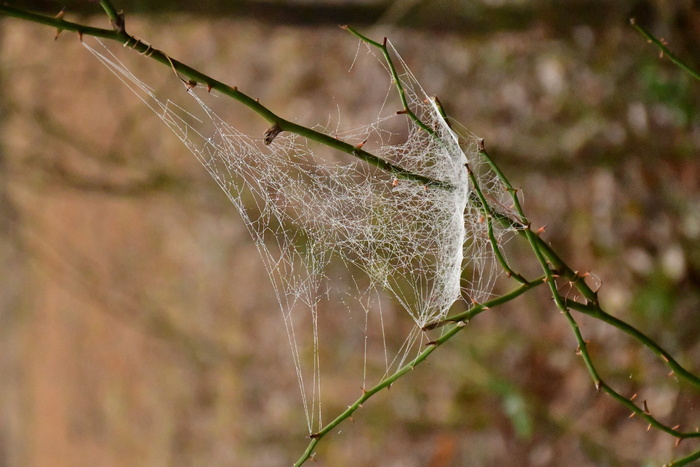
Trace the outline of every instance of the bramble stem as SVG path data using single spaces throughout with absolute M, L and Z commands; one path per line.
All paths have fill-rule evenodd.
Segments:
M 646 38 L 648 42 L 653 43 L 661 52 L 661 56 L 667 56 L 673 63 L 697 80 L 700 80 L 700 74 L 694 70 L 668 49 L 664 41 L 657 38 L 645 28 L 638 24 L 634 18 L 630 18 L 630 23 L 636 30 Z
M 237 101 L 252 110 L 281 131 L 288 131 L 353 156 L 385 171 L 400 179 L 410 180 L 431 187 L 449 190 L 453 189 L 451 184 L 409 171 L 391 163 L 361 148 L 310 128 L 305 127 L 278 116 L 258 101 L 240 91 L 188 66 L 126 32 L 123 15 L 119 15 L 108 0 L 100 1 L 115 29 L 111 30 L 86 26 L 64 20 L 60 17 L 51 17 L 29 12 L 0 4 L 0 13 L 29 21 L 54 27 L 58 30 L 76 31 L 81 35 L 88 35 L 116 41 L 137 51 L 189 78 L 188 85 L 202 84 L 209 90 L 215 90 Z
M 372 388 L 364 390 L 362 396 L 331 422 L 318 432 L 310 435 L 311 441 L 301 457 L 294 465 L 298 467 L 307 461 L 313 454 L 313 450 L 319 441 L 341 423 L 347 419 L 370 398 L 383 389 L 388 388 L 395 382 L 422 362 L 438 347 L 446 342 L 460 332 L 465 326 L 466 321 L 489 309 L 510 301 L 516 298 L 541 283 L 541 280 L 523 284 L 509 293 L 480 304 L 476 304 L 462 314 L 453 317 L 456 323 L 451 327 L 438 339 L 427 344 L 427 348 L 413 360 L 399 369 L 393 374 Z
M 438 347 L 459 333 L 470 319 L 491 308 L 511 301 L 528 291 L 542 284 L 547 283 L 557 307 L 567 320 L 576 338 L 581 356 L 597 390 L 605 392 L 655 428 L 679 439 L 700 438 L 699 432 L 681 432 L 662 423 L 650 414 L 646 401 L 641 407 L 606 384 L 599 376 L 587 348 L 587 344 L 571 311 L 576 311 L 606 323 L 628 334 L 656 354 L 680 377 L 700 388 L 700 377 L 685 369 L 651 338 L 632 326 L 604 311 L 599 303 L 597 293 L 586 284 L 584 277 L 569 267 L 540 235 L 533 232 L 519 200 L 518 193 L 485 150 L 482 139 L 479 144 L 479 153 L 510 193 L 517 216 L 511 216 L 500 212 L 489 205 L 474 174 L 467 168 L 474 189 L 468 200 L 477 205 L 486 218 L 488 233 L 495 255 L 501 267 L 521 285 L 510 292 L 480 304 L 474 304 L 468 310 L 423 327 L 425 332 L 453 323 L 437 340 L 429 342 L 427 348 L 410 362 L 369 390 L 364 390 L 362 396 L 321 430 L 311 435 L 311 442 L 295 466 L 301 465 L 313 456 L 313 451 L 319 441 L 350 416 L 366 401 L 383 389 L 387 388 L 426 359 Z M 109 0 L 101 0 L 100 4 L 112 24 L 112 29 L 97 28 L 64 20 L 62 14 L 51 17 L 30 12 L 0 4 L 0 14 L 56 28 L 58 32 L 63 30 L 77 32 L 80 37 L 87 35 L 116 41 L 174 70 L 176 74 L 186 76 L 189 81 L 179 78 L 189 87 L 201 84 L 209 90 L 213 89 L 241 103 L 273 126 L 266 134 L 265 143 L 274 143 L 274 136 L 284 130 L 356 157 L 397 177 L 440 189 L 451 190 L 456 188 L 449 183 L 408 171 L 356 146 L 282 118 L 263 105 L 259 101 L 172 58 L 163 52 L 127 33 L 123 14 L 118 12 Z M 497 243 L 493 228 L 494 219 L 524 235 L 544 273 L 542 277 L 529 281 L 514 272 L 506 261 Z M 372 40 L 347 26 L 343 27 L 369 45 L 381 49 L 404 108 L 399 113 L 406 114 L 416 126 L 432 135 L 437 136 L 436 132 L 422 121 L 409 107 L 406 93 L 388 48 L 386 39 L 381 43 Z M 633 27 L 657 47 L 675 64 L 699 81 L 700 75 L 671 52 L 664 43 L 632 20 Z M 579 291 L 585 303 L 562 297 L 557 288 L 557 280 L 565 280 Z M 681 466 L 700 459 L 700 450 L 667 465 Z M 444 112 L 437 101 L 438 111 Z

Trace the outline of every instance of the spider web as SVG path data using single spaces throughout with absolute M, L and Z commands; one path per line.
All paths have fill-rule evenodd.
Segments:
M 466 163 L 478 174 L 480 163 L 475 138 L 467 132 L 459 136 L 443 118 L 434 99 L 428 97 L 392 47 L 397 68 L 412 112 L 435 133 L 426 133 L 405 116 L 390 112 L 364 127 L 336 132 L 337 138 L 346 141 L 369 140 L 375 155 L 408 171 L 450 184 L 454 189 L 431 188 L 414 181 L 396 179 L 393 175 L 345 154 L 338 153 L 290 133 L 282 132 L 267 146 L 262 136 L 245 135 L 221 119 L 206 102 L 207 92 L 185 86 L 192 103 L 185 109 L 159 97 L 104 46 L 100 41 L 96 47 L 84 46 L 126 84 L 176 135 L 207 170 L 240 213 L 266 267 L 287 334 L 309 432 L 322 428 L 321 369 L 325 346 L 338 344 L 339 336 L 322 336 L 323 320 L 346 318 L 349 330 L 361 335 L 349 358 L 359 361 L 363 388 L 378 382 L 420 350 L 424 325 L 443 318 L 457 301 L 482 301 L 489 297 L 498 273 L 483 216 L 469 201 L 470 189 Z M 496 180 L 481 174 L 480 187 L 486 195 L 500 201 L 504 192 Z M 396 131 L 389 130 L 399 120 L 404 127 L 405 140 L 395 145 Z M 397 308 L 410 318 L 407 325 L 397 325 Z M 396 340 L 395 332 L 408 334 Z M 497 231 L 499 240 L 506 231 Z

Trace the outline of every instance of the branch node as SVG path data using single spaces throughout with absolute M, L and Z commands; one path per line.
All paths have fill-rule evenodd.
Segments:
M 125 16 L 123 10 L 117 13 L 115 18 L 110 19 L 110 23 L 112 24 L 113 29 L 121 34 L 126 34 L 125 25 Z
M 264 136 L 264 144 L 267 145 L 271 144 L 276 137 L 281 131 L 282 133 L 282 128 L 276 123 L 271 127 L 265 131 Z

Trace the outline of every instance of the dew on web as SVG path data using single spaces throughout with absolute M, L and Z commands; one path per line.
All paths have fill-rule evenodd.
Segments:
M 445 317 L 456 301 L 479 302 L 489 297 L 498 271 L 480 209 L 469 203 L 470 189 L 466 163 L 475 172 L 480 164 L 475 137 L 445 121 L 434 100 L 425 93 L 392 47 L 409 107 L 434 135 L 420 128 L 404 115 L 382 115 L 392 96 L 388 95 L 377 120 L 363 127 L 344 130 L 335 127 L 331 134 L 346 142 L 371 141 L 373 154 L 406 170 L 451 184 L 450 190 L 399 178 L 348 155 L 321 150 L 302 137 L 271 127 L 265 135 L 247 136 L 221 119 L 205 102 L 210 94 L 185 85 L 193 106 L 187 109 L 156 96 L 152 88 L 142 82 L 101 43 L 95 47 L 84 45 L 162 120 L 203 165 L 238 210 L 268 272 L 272 291 L 278 301 L 310 433 L 322 428 L 322 367 L 324 346 L 361 335 L 355 358 L 360 374 L 348 376 L 352 383 L 365 388 L 377 383 L 419 352 L 425 340 L 422 327 Z M 320 330 L 326 320 L 346 320 L 346 326 L 336 327 L 356 336 L 324 336 Z M 494 177 L 480 180 L 481 191 L 498 200 L 505 193 Z M 387 123 L 395 124 L 398 118 L 406 128 L 404 141 L 393 145 L 396 134 L 385 127 Z

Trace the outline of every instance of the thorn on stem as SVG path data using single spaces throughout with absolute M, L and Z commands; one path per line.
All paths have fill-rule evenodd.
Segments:
M 602 381 L 599 380 L 595 382 L 596 391 L 600 391 L 602 387 Z
M 65 14 L 65 7 L 60 10 L 58 14 L 55 15 L 55 18 L 62 21 Z M 55 37 L 54 38 L 55 42 L 57 40 L 60 34 L 63 30 L 62 28 L 57 28 Z M 82 42 L 82 37 L 81 40 Z
M 679 424 L 677 426 L 676 424 L 673 428 L 672 426 L 672 430 L 676 431 L 681 425 Z
M 635 25 L 636 23 L 636 19 L 633 17 L 632 16 L 629 20 L 631 25 Z
M 638 395 L 638 393 L 636 393 L 632 395 L 629 399 L 631 401 L 635 400 Z
M 650 413 L 646 400 L 644 400 L 643 403 L 643 410 L 645 414 L 649 415 Z
M 365 140 L 354 146 L 357 149 L 361 149 L 367 142 L 369 138 L 366 138 Z
M 684 438 L 677 438 L 676 442 L 674 444 L 674 448 L 677 448 L 680 444 L 683 439 Z
M 479 138 L 478 141 L 478 150 L 480 151 L 484 151 L 485 149 L 485 142 L 484 138 Z

